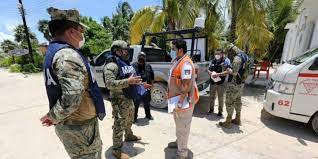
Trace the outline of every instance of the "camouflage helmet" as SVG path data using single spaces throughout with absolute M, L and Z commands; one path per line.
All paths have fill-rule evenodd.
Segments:
M 114 52 L 118 49 L 127 49 L 129 47 L 128 43 L 122 40 L 117 40 L 113 42 L 111 46 L 111 51 Z
M 62 10 L 52 7 L 51 7 L 47 9 L 48 14 L 51 16 L 51 19 L 50 23 L 54 22 L 55 21 L 62 21 L 60 20 L 70 21 L 78 24 L 84 27 L 85 28 L 89 28 L 86 25 L 80 22 L 80 17 L 79 13 L 76 9 Z
M 236 53 L 237 53 L 241 50 L 239 48 L 232 43 L 231 43 L 227 46 L 226 51 L 228 52 L 232 50 Z

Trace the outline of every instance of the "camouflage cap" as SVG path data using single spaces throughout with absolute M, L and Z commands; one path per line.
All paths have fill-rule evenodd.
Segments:
M 122 40 L 117 40 L 113 42 L 111 46 L 111 48 L 115 48 L 116 47 L 121 49 L 125 49 L 128 48 L 128 43 Z
M 47 9 L 48 15 L 49 13 L 51 17 L 51 21 L 58 20 L 62 20 L 71 21 L 77 23 L 82 26 L 86 28 L 88 28 L 87 26 L 80 22 L 80 16 L 78 11 L 74 9 L 65 10 L 61 10 L 53 7 L 51 7 Z
M 227 51 L 234 50 L 232 51 L 239 52 L 240 50 L 240 49 L 232 43 L 230 43 L 227 48 Z

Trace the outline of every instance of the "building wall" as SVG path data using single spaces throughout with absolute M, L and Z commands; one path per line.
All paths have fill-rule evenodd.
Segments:
M 311 44 L 310 48 L 313 48 L 318 46 L 318 20 L 315 21 L 315 22 L 313 34 L 311 42 Z
M 318 47 L 318 28 L 316 24 L 317 24 L 318 19 L 316 13 L 310 12 L 312 11 L 304 8 L 294 23 L 288 24 L 285 28 L 289 30 L 286 36 L 281 62 L 287 61 L 291 59 L 292 58 L 299 56 L 305 53 L 305 51 L 309 49 L 314 47 Z M 317 11 L 318 9 L 318 0 L 317 2 Z

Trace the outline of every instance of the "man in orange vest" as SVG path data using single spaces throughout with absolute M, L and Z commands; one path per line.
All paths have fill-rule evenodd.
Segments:
M 177 155 L 177 159 L 188 159 L 188 141 L 190 130 L 192 118 L 193 110 L 195 105 L 199 99 L 199 92 L 195 80 L 196 76 L 195 73 L 195 69 L 192 61 L 190 57 L 186 54 L 187 46 L 185 41 L 180 39 L 172 42 L 172 50 L 171 54 L 173 61 L 172 60 L 173 65 L 170 71 L 170 74 L 168 88 L 168 100 L 171 100 L 172 97 L 178 97 L 178 102 L 176 107 L 173 112 L 175 122 L 176 126 L 176 133 L 177 141 L 169 143 L 168 146 L 170 148 L 178 148 Z

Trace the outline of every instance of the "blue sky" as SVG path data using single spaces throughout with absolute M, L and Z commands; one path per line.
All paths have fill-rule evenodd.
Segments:
M 47 41 L 43 38 L 43 34 L 37 30 L 37 22 L 41 19 L 49 19 L 49 16 L 46 11 L 46 8 L 53 6 L 54 7 L 62 9 L 68 9 L 75 8 L 79 10 L 80 14 L 92 17 L 99 22 L 103 16 L 110 16 L 114 13 L 119 2 L 123 2 L 123 0 L 23 0 L 24 5 L 27 14 L 26 18 L 28 25 L 32 32 L 36 33 L 37 37 L 41 43 Z M 17 8 L 17 4 L 18 0 L 2 0 L 0 4 L 0 42 L 6 39 L 14 40 L 12 31 L 18 24 L 22 24 L 22 19 L 19 13 Z M 162 0 L 126 0 L 132 7 L 134 11 L 135 11 L 146 6 L 160 5 Z

